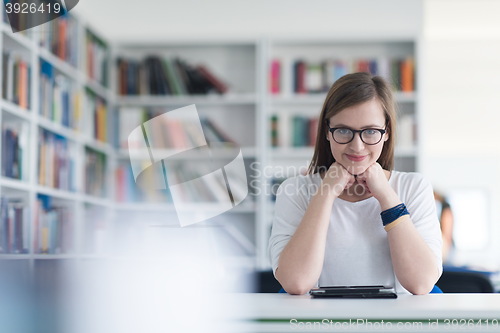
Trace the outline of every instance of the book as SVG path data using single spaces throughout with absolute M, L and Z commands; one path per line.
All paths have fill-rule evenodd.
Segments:
M 85 103 L 86 123 L 84 127 L 85 132 L 87 137 L 103 142 L 108 142 L 108 109 L 107 105 L 106 100 L 95 93 L 91 90 L 87 88 L 85 96 Z
M 38 167 L 38 183 L 41 185 L 68 191 L 74 191 L 75 189 L 74 179 L 75 155 L 74 149 L 71 149 L 71 145 L 65 137 L 53 133 L 46 130 L 41 130 L 39 133 L 38 152 L 39 150 Z
M 229 89 L 228 85 L 226 84 L 216 76 L 209 70 L 207 66 L 203 65 L 199 65 L 195 67 L 198 71 L 219 94 L 223 94 L 227 92 Z
M 72 216 L 70 208 L 61 203 L 56 202 L 52 197 L 46 195 L 38 194 L 35 215 L 34 246 L 34 252 L 42 254 L 63 254 L 72 252 L 74 247 L 73 238 L 73 233 Z
M 186 88 L 184 84 L 180 79 L 176 72 L 175 68 L 170 59 L 166 58 L 164 59 L 163 60 L 163 67 L 165 74 L 165 76 L 169 83 L 172 89 L 171 90 L 173 95 L 183 95 L 187 93 Z
M 30 77 L 31 69 L 26 55 L 19 53 L 9 51 L 7 52 L 3 52 L 2 69 L 3 69 L 2 76 L 2 80 L 3 86 L 2 90 L 3 98 L 12 103 L 16 104 L 25 109 L 29 109 L 30 105 L 30 84 L 31 80 Z
M 219 143 L 231 146 L 233 146 L 237 144 L 235 140 L 233 139 L 224 131 L 213 121 L 208 118 L 201 118 L 201 122 L 205 136 L 209 145 L 212 144 L 219 144 Z
M 306 64 L 305 62 L 301 60 L 297 60 L 294 64 L 294 92 L 299 94 L 306 93 L 307 93 L 305 79 L 306 81 Z
M 29 152 L 28 148 L 29 136 L 29 124 L 23 121 L 19 122 L 12 122 L 5 120 L 4 124 L 2 126 L 2 133 L 1 137 L 2 145 L 2 158 L 1 163 L 2 171 L 2 175 L 6 177 L 22 180 L 28 180 L 29 158 Z
M 0 253 L 9 254 L 24 254 L 29 252 L 29 210 L 26 203 L 21 199 L 2 196 L 0 198 Z
M 401 65 L 401 80 L 400 78 L 401 86 L 401 91 L 406 92 L 410 92 L 414 91 L 414 69 L 413 58 L 409 57 L 402 60 Z
M 86 68 L 87 76 L 91 79 L 96 81 L 104 86 L 108 86 L 107 70 L 106 70 L 108 58 L 108 48 L 106 43 L 100 38 L 89 30 L 86 30 L 86 40 L 85 44 L 86 50 Z
M 308 141 L 309 133 L 308 134 L 309 129 L 308 125 L 307 120 L 306 118 L 302 116 L 297 115 L 292 118 L 292 126 L 293 130 L 292 145 L 295 147 L 302 147 L 307 145 Z
M 277 94 L 281 92 L 281 86 L 280 82 L 281 78 L 281 63 L 278 59 L 274 59 L 271 61 L 270 68 L 270 75 L 269 79 L 270 85 L 270 92 L 273 94 Z
M 85 193 L 93 196 L 102 197 L 106 197 L 106 180 L 107 176 L 106 169 L 106 165 L 107 159 L 105 154 L 92 149 L 86 146 L 85 151 Z
M 279 137 L 278 132 L 279 134 L 278 127 L 278 115 L 272 115 L 271 118 L 271 126 L 270 124 L 271 132 L 271 146 L 274 147 L 278 147 L 279 145 Z
M 39 43 L 40 47 L 46 49 L 60 59 L 75 67 L 77 66 L 78 54 L 77 47 L 81 42 L 78 37 L 79 36 L 77 23 L 71 15 L 67 14 L 44 24 L 44 28 L 39 31 Z

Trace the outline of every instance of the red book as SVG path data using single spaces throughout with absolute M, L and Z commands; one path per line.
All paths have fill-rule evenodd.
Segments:
M 119 78 L 119 82 L 118 86 L 120 90 L 120 94 L 123 95 L 127 95 L 127 82 L 128 78 L 127 76 L 128 66 L 128 62 L 125 60 L 121 60 L 120 64 L 119 73 L 120 73 Z
M 306 66 L 305 62 L 301 61 L 299 61 L 296 65 L 296 93 L 302 94 L 303 93 L 307 93 L 306 87 L 305 86 Z
M 57 44 L 57 48 L 58 52 L 57 53 L 58 57 L 64 60 L 66 60 L 66 36 L 67 24 L 67 20 L 63 19 L 59 19 L 59 31 Z
M 223 94 L 227 92 L 228 90 L 228 86 L 220 80 L 213 75 L 205 66 L 201 65 L 200 65 L 196 67 L 196 68 L 201 75 L 220 93 Z
M 359 72 L 370 72 L 370 68 L 369 61 L 365 60 L 359 60 L 356 65 L 356 71 Z
M 271 93 L 276 94 L 280 93 L 280 81 L 281 69 L 281 65 L 279 60 L 276 59 L 271 62 L 270 71 L 270 89 Z

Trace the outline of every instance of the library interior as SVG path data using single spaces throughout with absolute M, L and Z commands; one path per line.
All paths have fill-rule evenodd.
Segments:
M 430 329 L 434 322 L 444 327 L 448 316 L 494 331 L 500 327 L 500 298 L 471 298 L 472 305 L 460 294 L 495 294 L 500 291 L 500 151 L 496 126 L 500 121 L 500 2 L 494 0 L 144 0 L 135 4 L 117 0 L 37 1 L 39 14 L 51 5 L 63 6 L 65 13 L 23 29 L 23 16 L 14 16 L 28 1 L 4 1 L 0 29 L 0 324 L 10 332 L 161 332 L 161 328 L 182 332 L 310 331 L 318 318 L 354 319 L 367 332 L 377 324 L 387 330 L 395 329 L 397 318 L 405 318 L 400 328 L 420 321 Z M 391 85 L 398 114 L 393 170 L 420 174 L 433 185 L 436 215 L 441 223 L 443 274 L 436 284 L 445 293 L 415 307 L 409 297 L 396 300 L 404 303 L 365 300 L 360 310 L 352 300 L 324 300 L 312 304 L 309 296 L 288 296 L 275 278 L 268 246 L 275 216 L 275 202 L 281 182 L 299 175 L 307 175 L 321 126 L 319 118 L 327 93 L 334 82 L 348 73 L 366 72 L 383 77 Z M 384 326 L 380 319 L 391 319 L 394 327 Z M 322 327 L 327 331 L 338 327 L 331 323 Z

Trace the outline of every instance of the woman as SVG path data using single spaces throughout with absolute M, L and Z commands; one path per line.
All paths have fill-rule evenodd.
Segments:
M 454 247 L 453 234 L 453 230 L 454 218 L 451 206 L 445 197 L 441 194 L 435 191 L 434 196 L 436 204 L 437 215 L 440 222 L 440 226 L 442 237 L 443 242 L 442 251 L 442 256 L 444 263 L 450 262 L 452 256 Z
M 287 179 L 278 190 L 272 231 L 269 247 L 273 269 L 276 278 L 289 294 L 305 294 L 314 286 L 349 285 L 393 285 L 398 293 L 425 294 L 429 292 L 442 273 L 441 249 L 442 243 L 431 184 L 418 174 L 393 171 L 396 124 L 396 115 L 392 93 L 386 82 L 382 78 L 365 73 L 347 74 L 335 82 L 328 93 L 321 112 L 314 155 L 307 175 Z

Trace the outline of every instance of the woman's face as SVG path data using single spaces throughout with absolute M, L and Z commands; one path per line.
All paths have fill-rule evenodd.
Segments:
M 377 161 L 381 154 L 384 142 L 389 138 L 388 133 L 383 134 L 381 140 L 377 144 L 371 145 L 366 144 L 361 140 L 359 132 L 354 134 L 354 138 L 348 144 L 341 144 L 336 142 L 333 138 L 332 132 L 328 131 L 327 136 L 334 159 L 348 170 L 351 174 L 356 175 L 363 173 L 368 167 Z M 342 128 L 354 130 L 373 129 L 385 129 L 385 118 L 383 109 L 378 99 L 375 98 L 369 101 L 349 107 L 343 110 L 329 119 L 329 128 Z M 368 135 L 376 132 L 367 132 Z M 344 133 L 347 131 L 342 131 L 338 133 Z

